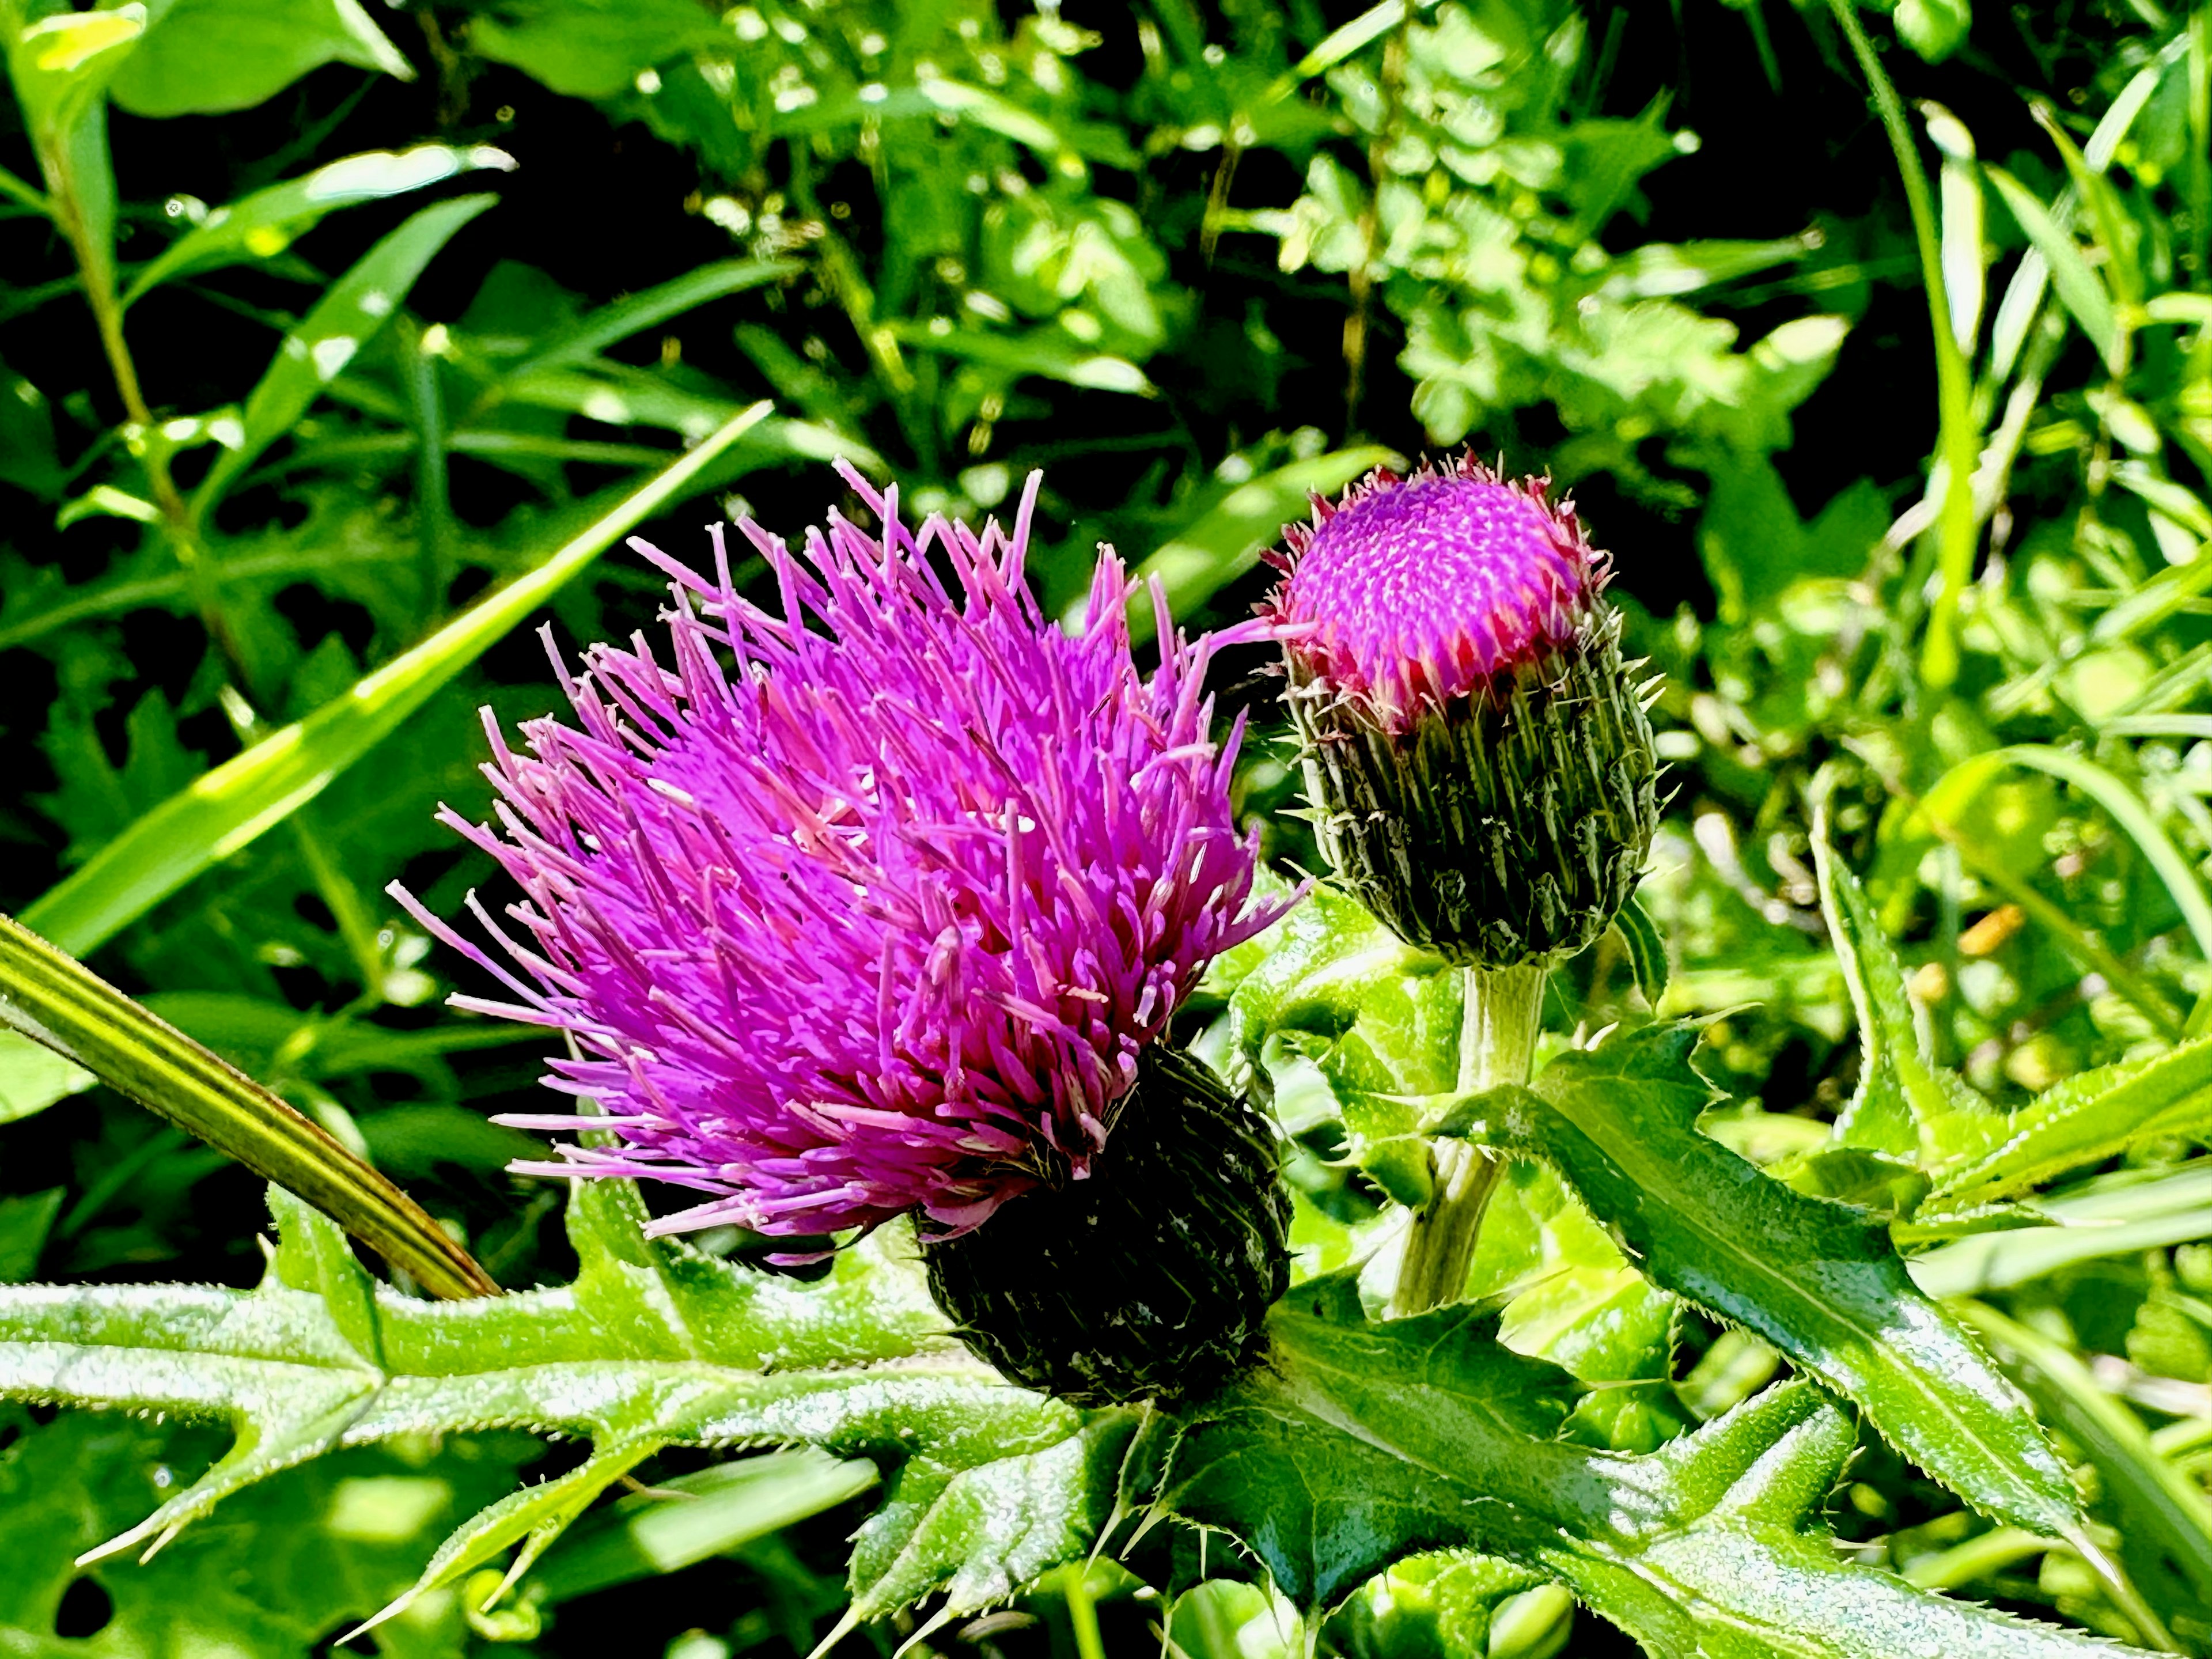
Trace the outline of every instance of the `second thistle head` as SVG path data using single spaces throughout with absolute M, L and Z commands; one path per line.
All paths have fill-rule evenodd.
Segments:
M 1463 964 L 1494 968 L 1557 963 L 1597 939 L 1632 891 L 1658 823 L 1657 768 L 1642 687 L 1620 653 L 1620 614 L 1601 597 L 1610 567 L 1590 545 L 1570 503 L 1551 503 L 1542 480 L 1508 481 L 1470 456 L 1401 477 L 1379 470 L 1286 533 L 1287 550 L 1274 560 L 1284 573 L 1266 608 L 1285 638 L 1290 710 L 1304 744 L 1306 781 L 1323 851 L 1341 881 L 1402 937 Z

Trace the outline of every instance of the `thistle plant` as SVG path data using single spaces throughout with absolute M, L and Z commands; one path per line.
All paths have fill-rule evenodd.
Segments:
M 1242 722 L 1217 746 L 1203 678 L 1217 641 L 1170 641 L 1150 678 L 1134 666 L 1125 614 L 1133 587 L 1110 550 L 1097 562 L 1086 629 L 1073 636 L 1043 618 L 1023 575 L 1038 476 L 1030 477 L 1012 529 L 902 521 L 896 486 L 879 493 L 849 466 L 842 477 L 881 523 L 874 535 L 836 514 L 797 552 L 749 520 L 739 529 L 775 574 L 781 615 L 739 597 L 720 526 L 711 579 L 640 543 L 673 582 L 665 660 L 647 641 L 590 647 L 577 674 L 555 662 L 577 721 L 531 720 L 517 752 L 492 726 L 497 826 L 447 821 L 495 859 L 526 895 L 505 925 L 470 899 L 500 958 L 400 894 L 423 925 L 496 977 L 514 1000 L 460 999 L 459 1006 L 558 1030 L 573 1045 L 547 1081 L 589 1103 L 582 1115 L 507 1114 L 505 1125 L 583 1134 L 520 1173 L 647 1178 L 707 1196 L 649 1224 L 658 1235 L 732 1224 L 778 1237 L 853 1235 L 914 1215 L 936 1293 L 974 1346 L 1011 1376 L 1093 1403 L 1210 1388 L 1253 1357 L 1263 1310 L 1285 1287 L 1287 1206 L 1265 1121 L 1162 1040 L 1209 960 L 1264 929 L 1284 905 L 1253 897 L 1256 836 L 1238 835 L 1228 800 Z
M 1401 937 L 1465 969 L 1461 1089 L 1528 1081 L 1547 969 L 1595 941 L 1632 896 L 1658 822 L 1657 765 L 1645 706 L 1650 694 L 1621 656 L 1619 614 L 1602 599 L 1609 565 L 1590 545 L 1571 503 L 1552 504 L 1542 481 L 1509 482 L 1469 454 L 1403 477 L 1380 469 L 1288 531 L 1268 612 L 1284 637 L 1287 690 L 1320 845 L 1342 885 Z M 1395 1306 L 1412 1313 L 1455 1297 L 1463 1284 L 1495 1165 L 1480 1149 L 1445 1146 L 1435 1152 L 1434 1194 L 1408 1232 Z

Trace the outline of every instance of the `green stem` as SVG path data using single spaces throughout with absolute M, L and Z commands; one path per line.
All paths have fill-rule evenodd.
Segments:
M 1946 476 L 1939 530 L 1941 586 L 1929 615 L 1921 660 L 1921 678 L 1929 687 L 1948 687 L 1955 678 L 1959 665 L 1954 629 L 1959 600 L 1971 577 L 1977 538 L 1971 481 L 1978 461 L 1978 434 L 1972 412 L 1971 368 L 1953 331 L 1948 297 L 1942 273 L 1940 236 L 1929 186 L 1900 99 L 1856 16 L 1856 0 L 1830 0 L 1831 8 L 1865 76 L 1899 167 L 1917 241 L 1934 338 L 1938 383 L 1940 428 L 1938 455 Z
M 1088 1564 L 1079 1562 L 1062 1568 L 1059 1576 L 1079 1659 L 1106 1659 L 1094 1598 L 1088 1582 Z
M 1408 1229 L 1390 1309 L 1395 1317 L 1417 1314 L 1458 1299 L 1464 1288 L 1486 1209 L 1500 1167 L 1487 1149 L 1456 1140 L 1431 1143 L 1433 1190 L 1429 1203 L 1415 1214 Z M 1462 1095 L 1529 1081 L 1547 970 L 1534 965 L 1498 969 L 1465 969 L 1458 1088 Z
M 92 1072 L 112 1087 L 329 1215 L 435 1295 L 453 1298 L 498 1293 L 497 1285 L 414 1200 L 293 1109 L 14 921 L 0 915 L 0 1023 Z

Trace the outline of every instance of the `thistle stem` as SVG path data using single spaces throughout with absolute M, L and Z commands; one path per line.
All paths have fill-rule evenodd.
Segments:
M 1453 1302 L 1462 1295 L 1499 1165 L 1488 1150 L 1458 1140 L 1441 1140 L 1431 1145 L 1433 1192 L 1428 1204 L 1415 1214 L 1407 1233 L 1390 1308 L 1394 1316 L 1409 1316 Z M 1499 969 L 1465 969 L 1458 1086 L 1462 1095 L 1510 1084 L 1527 1084 L 1530 1075 L 1547 975 L 1543 967 L 1522 966 Z

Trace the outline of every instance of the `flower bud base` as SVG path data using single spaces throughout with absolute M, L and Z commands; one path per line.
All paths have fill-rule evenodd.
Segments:
M 1006 1201 L 976 1231 L 923 1243 L 931 1290 L 969 1347 L 1012 1380 L 1083 1406 L 1200 1396 L 1254 1363 L 1264 1344 L 1264 1312 L 1287 1289 L 1290 1200 L 1279 1178 L 1278 1149 L 1269 1122 L 1198 1061 L 1158 1043 L 1144 1052 L 1139 1076 L 1086 1179 L 1031 1191 Z
M 1343 884 L 1402 938 L 1462 965 L 1491 969 L 1557 963 L 1595 941 L 1634 890 L 1659 818 L 1658 768 L 1642 696 L 1619 651 L 1620 614 L 1608 610 L 1585 617 L 1574 643 L 1497 677 L 1490 686 L 1424 714 L 1404 733 L 1391 733 L 1301 675 L 1293 653 L 1290 707 L 1304 742 L 1307 789 L 1323 852 Z

